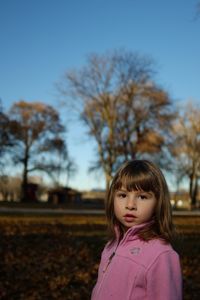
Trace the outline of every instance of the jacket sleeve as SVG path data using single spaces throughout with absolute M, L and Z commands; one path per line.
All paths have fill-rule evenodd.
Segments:
M 147 300 L 182 300 L 182 277 L 179 256 L 175 251 L 168 251 L 159 255 L 150 267 L 147 272 L 146 282 L 147 286 Z

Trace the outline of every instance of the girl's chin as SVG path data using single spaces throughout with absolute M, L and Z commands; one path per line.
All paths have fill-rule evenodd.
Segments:
M 127 230 L 137 225 L 139 224 L 133 223 L 129 224 L 131 223 L 126 224 L 128 223 L 124 224 L 124 226 Z

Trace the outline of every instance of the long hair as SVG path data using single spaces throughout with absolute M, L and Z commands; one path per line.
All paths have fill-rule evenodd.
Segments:
M 116 219 L 114 212 L 114 198 L 116 191 L 123 187 L 128 191 L 139 190 L 146 192 L 153 192 L 156 199 L 156 203 L 155 212 L 153 216 L 153 222 L 150 222 L 148 226 L 140 230 L 139 237 L 143 240 L 147 241 L 155 238 L 159 238 L 163 240 L 168 243 L 172 243 L 174 238 L 175 232 L 174 226 L 172 220 L 172 213 L 170 201 L 170 196 L 167 184 L 164 176 L 160 169 L 156 165 L 149 161 L 145 160 L 133 160 L 127 162 L 123 164 L 114 177 L 107 195 L 106 202 L 105 206 L 109 233 L 110 233 L 111 243 L 117 239 L 116 232 L 116 227 L 117 227 L 120 239 L 124 236 L 125 229 L 121 223 Z

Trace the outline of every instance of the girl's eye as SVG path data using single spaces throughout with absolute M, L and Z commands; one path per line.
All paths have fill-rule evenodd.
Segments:
M 142 200 L 144 200 L 148 198 L 147 195 L 143 194 L 139 195 L 138 194 L 138 198 L 140 198 Z
M 120 198 L 125 198 L 126 197 L 126 193 L 117 193 L 117 196 Z

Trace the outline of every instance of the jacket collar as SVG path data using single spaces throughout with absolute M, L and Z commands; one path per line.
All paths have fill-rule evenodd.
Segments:
M 124 235 L 122 239 L 119 243 L 120 244 L 122 244 L 128 241 L 132 241 L 138 239 L 138 235 L 139 231 L 147 226 L 148 226 L 153 223 L 153 220 L 147 222 L 137 225 L 136 225 L 128 229 Z M 118 228 L 116 228 L 117 234 L 118 238 L 119 236 L 119 232 Z

